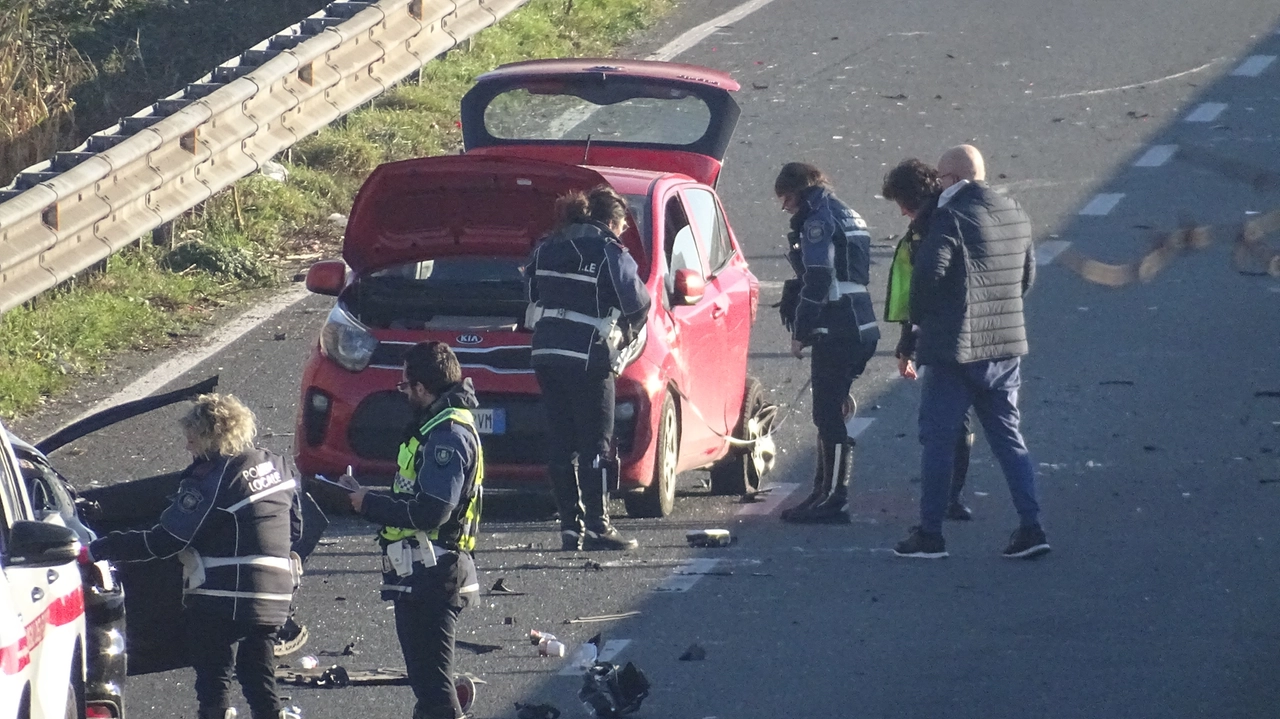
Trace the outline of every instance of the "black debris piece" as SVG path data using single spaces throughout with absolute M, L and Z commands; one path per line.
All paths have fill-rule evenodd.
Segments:
M 357 642 L 353 641 L 344 646 L 343 650 L 323 650 L 318 652 L 318 656 L 353 656 L 359 653 L 354 648 Z
M 516 621 L 514 617 L 509 616 L 504 618 L 504 625 L 515 625 Z
M 588 560 L 583 566 L 584 571 L 603 571 L 603 566 L 599 562 L 592 560 Z
M 1107 380 L 1105 381 L 1100 381 L 1099 384 L 1101 386 L 1113 385 L 1124 386 L 1134 386 L 1135 382 L 1130 380 Z
M 909 99 L 907 95 L 903 93 L 899 93 L 894 95 L 882 95 L 880 96 L 886 99 L 897 100 L 904 100 Z
M 1254 397 L 1257 398 L 1280 398 L 1280 391 L 1274 390 L 1261 390 L 1255 392 Z
M 558 719 L 561 715 L 560 710 L 553 705 L 549 704 L 522 704 L 516 701 L 515 706 L 517 719 Z
M 482 644 L 461 640 L 455 640 L 455 644 L 457 648 L 464 649 L 476 654 L 484 654 L 501 650 L 505 647 L 499 645 Z
M 620 668 L 616 665 L 606 662 L 598 662 L 584 673 L 583 686 L 579 691 L 578 697 L 597 719 L 611 719 L 633 713 L 639 709 L 644 698 L 648 696 L 650 684 L 644 674 L 630 662 Z
M 694 643 L 688 647 L 678 659 L 681 661 L 703 661 L 706 657 L 706 650 L 698 644 Z
M 490 591 L 490 595 L 501 595 L 522 596 L 526 593 L 516 591 L 508 587 L 505 582 L 505 578 L 499 578 L 494 584 Z

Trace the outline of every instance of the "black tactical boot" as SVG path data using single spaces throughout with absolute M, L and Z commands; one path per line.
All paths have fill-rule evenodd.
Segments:
M 582 535 L 582 549 L 587 550 L 629 550 L 638 547 L 637 540 L 626 537 L 610 524 L 607 506 L 608 500 L 608 480 L 604 470 L 587 468 L 580 476 L 582 480 L 582 503 L 584 514 L 585 530 Z
M 578 487 L 578 474 L 573 463 L 567 464 L 550 464 L 548 470 L 559 517 L 563 552 L 581 549 L 584 511 Z
M 961 497 L 966 480 L 969 466 L 972 446 L 975 438 L 973 434 L 968 434 L 963 436 L 957 444 L 950 490 L 950 497 L 945 516 L 948 519 L 958 521 L 967 521 L 972 520 L 972 511 L 963 504 Z
M 825 466 L 829 461 L 824 441 L 820 437 L 817 444 L 816 466 L 812 489 L 810 494 L 798 504 L 792 507 L 784 509 L 780 512 L 780 519 L 785 522 L 799 521 L 794 518 L 800 516 L 827 497 L 831 490 L 830 475 Z
M 848 484 L 852 475 L 853 452 L 854 446 L 853 439 L 830 446 L 829 462 L 832 490 L 826 498 L 793 520 L 802 523 L 847 524 L 852 521 L 848 511 Z

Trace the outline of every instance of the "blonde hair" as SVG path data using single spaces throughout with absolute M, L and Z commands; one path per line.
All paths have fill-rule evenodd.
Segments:
M 235 456 L 253 448 L 256 435 L 256 418 L 252 411 L 233 395 L 215 394 L 200 395 L 195 399 L 192 407 L 179 421 L 180 426 L 191 441 L 192 449 L 197 456 L 209 456 L 214 455 Z

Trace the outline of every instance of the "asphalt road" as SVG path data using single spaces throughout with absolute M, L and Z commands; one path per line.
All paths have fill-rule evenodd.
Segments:
M 855 386 L 866 427 L 859 438 L 852 526 L 795 528 L 776 521 L 777 496 L 811 477 L 813 436 L 803 395 L 781 432 L 775 498 L 760 506 L 707 496 L 702 473 L 689 473 L 672 519 L 617 522 L 643 545 L 629 554 L 552 553 L 554 524 L 540 508 L 490 501 L 478 559 L 485 588 L 502 576 L 521 596 L 491 596 L 462 615 L 463 639 L 503 648 L 480 656 L 462 650 L 459 668 L 485 678 L 475 716 L 512 717 L 514 702 L 549 701 L 581 717 L 574 693 L 581 682 L 562 660 L 536 657 L 525 638 L 530 628 L 554 632 L 574 648 L 596 632 L 648 674 L 654 689 L 638 717 L 757 719 L 795 716 L 1044 718 L 1273 717 L 1280 703 L 1280 604 L 1275 598 L 1280 555 L 1280 281 L 1233 271 L 1229 245 L 1247 213 L 1280 208 L 1280 191 L 1257 173 L 1280 169 L 1280 63 L 1247 58 L 1280 55 L 1280 9 L 1262 0 L 1143 2 L 1136 0 L 975 0 L 965 3 L 776 0 L 692 47 L 677 59 L 727 70 L 741 81 L 743 114 L 720 188 L 733 225 L 772 304 L 787 270 L 780 251 L 786 221 L 769 189 L 779 166 L 790 159 L 817 162 L 833 176 L 838 192 L 868 219 L 876 239 L 873 295 L 882 296 L 893 236 L 905 226 L 894 206 L 876 198 L 883 172 L 905 156 L 934 160 L 948 146 L 969 140 L 986 152 L 990 181 L 1017 197 L 1031 214 L 1046 263 L 1028 306 L 1032 353 L 1024 362 L 1023 425 L 1037 465 L 1051 554 L 1037 562 L 1010 562 L 998 554 L 1017 521 L 997 467 L 980 440 L 969 481 L 975 522 L 946 527 L 951 558 L 937 563 L 897 559 L 888 551 L 914 521 L 919 457 L 913 420 L 919 389 L 896 376 L 889 326 L 876 359 Z M 388 607 L 378 601 L 371 527 L 339 517 L 311 563 L 299 603 L 313 636 L 304 654 L 354 645 L 357 655 L 332 659 L 353 669 L 401 664 Z M 300 365 L 328 308 L 322 297 L 297 304 L 187 374 L 191 381 L 219 371 L 223 388 L 251 399 L 262 420 L 267 447 L 289 451 Z M 70 476 L 116 482 L 185 464 L 171 413 L 157 413 L 55 454 Z M 1208 225 L 1215 244 L 1177 261 L 1151 282 L 1114 289 L 1088 284 L 1049 259 L 1064 247 L 1114 263 L 1139 257 L 1157 234 L 1185 222 Z M 309 719 L 408 716 L 411 692 L 397 688 L 287 689 Z M 778 403 L 792 404 L 808 366 L 793 359 L 771 310 L 764 311 L 753 335 L 751 364 Z M 128 687 L 130 717 L 193 716 L 192 674 L 182 671 L 134 679 Z M 689 3 L 632 50 L 639 57 L 736 2 Z M 726 550 L 691 550 L 683 532 L 702 527 L 729 527 L 739 540 Z M 117 374 L 82 389 L 86 398 L 134 380 L 154 358 L 131 358 Z M 621 621 L 565 625 L 567 618 L 638 611 Z M 695 641 L 707 650 L 704 662 L 677 661 Z M 56 423 L 53 411 L 29 427 Z

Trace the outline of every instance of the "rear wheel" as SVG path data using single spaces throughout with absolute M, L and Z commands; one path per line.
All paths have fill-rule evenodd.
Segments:
M 679 428 L 673 401 L 669 395 L 663 402 L 659 417 L 655 451 L 653 482 L 641 492 L 624 494 L 624 503 L 629 517 L 638 518 L 665 517 L 673 512 L 677 479 L 677 466 L 679 455 Z
M 772 466 L 774 454 L 773 444 L 768 434 L 770 424 L 764 390 L 760 382 L 752 377 L 747 377 L 740 418 L 732 437 L 744 443 L 734 446 L 723 460 L 712 467 L 710 474 L 711 491 L 712 495 L 743 495 L 760 490 L 764 477 Z

